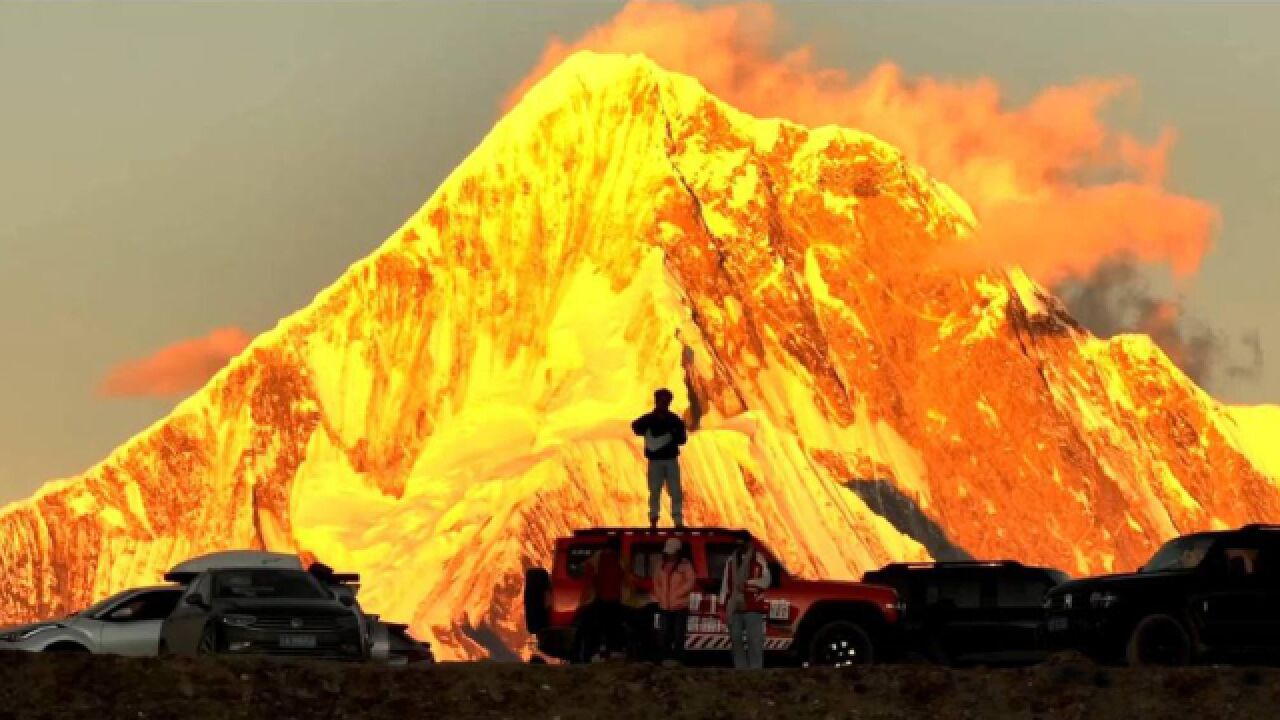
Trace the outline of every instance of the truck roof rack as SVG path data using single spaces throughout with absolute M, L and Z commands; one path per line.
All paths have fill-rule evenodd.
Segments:
M 689 536 L 712 535 L 730 535 L 740 537 L 750 537 L 749 531 L 740 528 L 710 527 L 661 528 L 653 529 L 646 527 L 597 527 L 577 529 L 573 530 L 573 537 L 602 537 L 627 535 L 644 536 L 667 536 L 674 535 Z

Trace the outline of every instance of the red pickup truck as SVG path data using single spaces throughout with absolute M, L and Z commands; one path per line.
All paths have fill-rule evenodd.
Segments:
M 526 627 L 536 638 L 540 653 L 574 663 L 586 660 L 578 643 L 579 607 L 585 583 L 583 572 L 586 561 L 612 537 L 617 537 L 637 591 L 652 591 L 651 571 L 666 539 L 676 537 L 690 546 L 699 583 L 692 597 L 686 637 L 686 652 L 724 661 L 731 644 L 726 626 L 720 621 L 717 595 L 724 566 L 739 539 L 751 536 L 747 531 L 721 528 L 653 529 L 643 528 L 586 528 L 556 540 L 551 571 L 537 567 L 527 570 L 524 596 Z M 896 591 L 888 587 L 855 582 L 800 579 L 786 572 L 773 553 L 757 541 L 771 568 L 772 584 L 764 595 L 769 604 L 765 640 L 766 660 L 772 664 L 801 664 L 839 666 L 866 663 L 886 659 L 897 645 L 902 606 Z

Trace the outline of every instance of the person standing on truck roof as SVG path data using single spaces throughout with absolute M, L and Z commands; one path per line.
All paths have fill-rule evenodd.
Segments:
M 724 619 L 729 628 L 734 667 L 758 669 L 763 667 L 763 646 L 767 603 L 763 598 L 763 592 L 771 585 L 771 575 L 766 559 L 756 548 L 753 540 L 743 538 L 738 541 L 737 546 L 725 565 L 719 597 Z
M 685 639 L 689 613 L 690 594 L 695 587 L 696 577 L 688 547 L 676 538 L 669 538 L 664 545 L 661 565 L 653 578 L 654 592 L 657 597 L 660 613 L 662 659 L 665 664 L 676 664 L 682 660 L 685 647 Z
M 584 591 L 580 605 L 583 660 L 590 660 L 598 655 L 607 658 L 622 650 L 624 611 L 622 602 L 625 578 L 620 558 L 620 539 L 616 536 L 610 536 L 604 545 L 585 564 L 583 573 Z
M 678 459 L 681 447 L 687 442 L 687 431 L 683 420 L 669 409 L 674 395 L 663 387 L 654 392 L 655 407 L 652 411 L 636 419 L 631 426 L 635 435 L 644 437 L 645 443 L 644 453 L 648 462 L 649 518 L 651 528 L 656 528 L 660 515 L 662 490 L 665 484 L 670 498 L 671 514 L 675 527 L 683 528 L 681 475 Z

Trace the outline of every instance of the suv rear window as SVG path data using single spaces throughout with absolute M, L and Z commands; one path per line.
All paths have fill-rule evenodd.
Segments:
M 973 574 L 949 573 L 941 573 L 937 579 L 936 584 L 929 586 L 927 592 L 927 603 L 932 604 L 942 601 L 950 601 L 957 608 L 976 609 L 982 606 L 982 579 Z
M 996 602 L 998 607 L 1007 608 L 1038 608 L 1042 606 L 1044 596 L 1050 587 L 1050 583 L 1046 578 L 1034 576 L 1020 575 L 1006 575 L 1001 577 L 996 585 Z

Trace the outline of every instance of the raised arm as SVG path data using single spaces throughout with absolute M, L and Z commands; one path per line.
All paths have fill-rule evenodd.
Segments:
M 640 436 L 645 434 L 649 427 L 651 420 L 651 414 L 647 413 L 636 419 L 631 425 L 634 435 Z
M 761 565 L 761 575 L 759 579 L 753 580 L 749 580 L 750 583 L 761 589 L 768 589 L 772 581 L 771 572 L 768 563 L 762 555 L 756 554 L 756 561 Z

